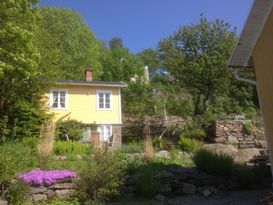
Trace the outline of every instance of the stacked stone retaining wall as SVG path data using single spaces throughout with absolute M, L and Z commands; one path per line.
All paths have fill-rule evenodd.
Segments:
M 73 178 L 67 178 L 69 179 L 65 179 L 58 181 L 52 185 L 48 187 L 44 186 L 34 187 L 30 187 L 30 194 L 28 198 L 28 201 L 31 202 L 37 202 L 43 200 L 50 200 L 56 197 L 59 198 L 68 198 L 73 195 L 73 194 L 75 190 L 75 179 Z

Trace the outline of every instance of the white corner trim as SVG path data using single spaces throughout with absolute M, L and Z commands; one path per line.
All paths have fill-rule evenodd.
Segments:
M 119 114 L 120 124 L 122 124 L 122 110 L 121 97 L 121 90 L 119 87 L 119 93 L 118 91 L 119 97 L 118 96 L 119 102 Z

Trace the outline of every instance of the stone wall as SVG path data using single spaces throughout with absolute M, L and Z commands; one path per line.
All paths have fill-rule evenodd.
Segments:
M 264 143 L 263 135 L 264 131 L 262 127 L 259 127 L 254 125 L 253 128 L 253 132 L 250 134 L 246 134 L 243 129 L 243 125 L 246 121 L 235 120 L 231 120 L 229 121 L 219 121 L 210 126 L 208 130 L 209 136 L 208 140 L 210 141 L 208 142 L 216 143 L 231 144 L 240 149 L 247 148 L 261 148 L 265 146 L 265 141 Z
M 30 187 L 30 194 L 28 198 L 28 201 L 31 202 L 37 202 L 43 200 L 49 200 L 55 198 L 55 197 L 60 198 L 69 198 L 74 193 L 75 189 L 75 179 L 73 178 L 67 178 L 69 179 L 65 179 L 58 181 L 52 185 L 48 187 L 44 186 L 34 187 Z
M 143 119 L 136 119 L 128 118 L 124 117 L 123 122 L 122 134 L 124 142 L 130 141 L 130 139 L 135 140 L 139 139 L 143 139 L 143 129 L 146 123 L 149 123 L 150 130 L 152 135 L 160 135 L 164 132 L 167 127 L 172 126 L 176 126 L 182 130 L 184 126 L 185 122 L 182 117 L 174 116 L 170 116 L 166 119 L 163 117 L 151 117 Z

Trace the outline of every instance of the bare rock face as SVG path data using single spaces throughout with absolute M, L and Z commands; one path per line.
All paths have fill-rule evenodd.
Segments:
M 43 193 L 47 191 L 47 188 L 43 186 L 39 186 L 41 187 L 31 187 L 30 191 L 32 195 L 33 194 Z
M 0 200 L 0 205 L 8 205 L 8 203 L 9 202 L 5 201 Z
M 33 202 L 39 202 L 37 201 L 47 200 L 47 195 L 43 194 L 34 194 L 33 197 Z
M 69 189 L 66 189 L 62 190 L 56 190 L 55 193 L 56 197 L 61 198 L 65 198 L 63 199 L 68 198 L 73 194 L 73 190 Z
M 234 145 L 236 147 L 237 147 L 239 142 L 237 138 L 231 135 L 230 134 L 227 138 L 228 143 Z
M 238 155 L 235 158 L 236 161 L 241 161 L 243 162 L 248 161 L 254 157 L 255 155 L 259 155 L 260 153 L 260 149 L 254 148 L 247 148 L 245 149 L 241 149 L 238 151 Z
M 54 189 L 71 189 L 75 188 L 75 184 L 73 183 L 58 183 L 53 185 L 49 188 Z
M 195 185 L 188 183 L 183 183 L 182 186 L 182 193 L 185 194 L 195 194 L 197 189 Z

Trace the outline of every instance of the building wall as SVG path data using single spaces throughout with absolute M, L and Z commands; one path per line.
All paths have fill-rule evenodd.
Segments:
M 253 52 L 253 61 L 255 69 L 257 84 L 258 91 L 260 100 L 260 104 L 263 112 L 265 131 L 270 158 L 271 164 L 273 161 L 273 11 L 271 13 L 264 27 L 264 28 L 259 37 Z
M 92 123 L 96 122 L 98 124 L 122 124 L 121 113 L 121 107 L 120 88 L 106 87 L 99 87 L 69 85 L 65 85 L 52 88 L 61 89 L 68 89 L 68 108 L 65 110 L 57 110 L 49 109 L 50 113 L 54 113 L 55 118 L 53 119 L 57 120 L 65 116 L 64 120 L 73 119 L 80 121 L 84 123 Z M 112 100 L 113 104 L 112 106 L 112 110 L 97 110 L 97 98 L 96 91 L 99 90 L 112 90 Z M 47 107 L 49 108 L 49 104 L 50 92 L 46 93 L 47 103 Z

